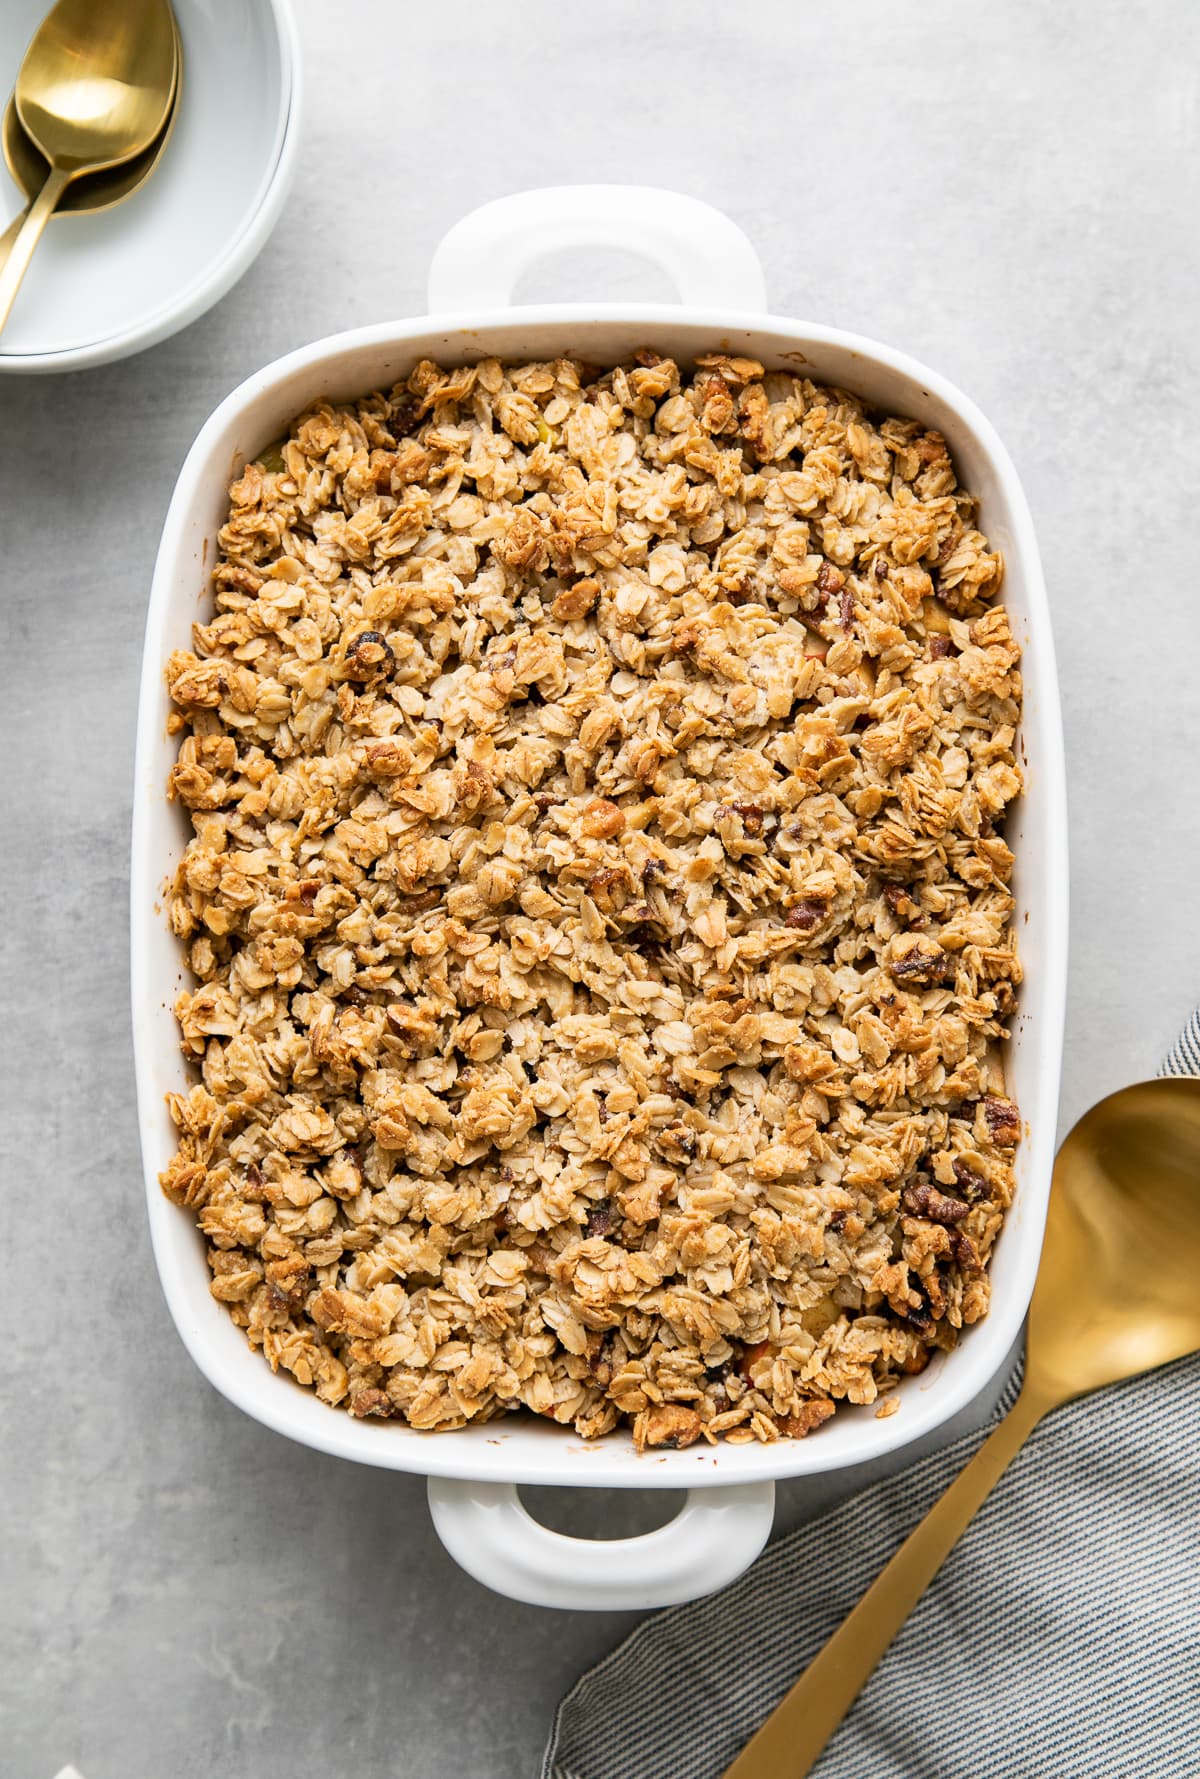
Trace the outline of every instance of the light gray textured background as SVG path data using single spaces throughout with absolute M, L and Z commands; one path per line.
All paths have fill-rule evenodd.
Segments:
M 457 216 L 485 199 L 532 184 L 589 179 L 654 182 L 706 197 L 740 221 L 762 251 L 775 309 L 850 327 L 909 348 L 969 391 L 996 422 L 1024 476 L 1040 531 L 1060 648 L 1070 766 L 1074 933 L 1063 1123 L 1102 1093 L 1152 1069 L 1200 988 L 1196 818 L 1200 356 L 1196 332 L 1198 11 L 1181 0 L 1122 5 L 843 0 L 834 8 L 777 0 L 736 7 L 710 0 L 399 4 L 394 0 L 300 0 L 309 97 L 300 177 L 278 230 L 248 277 L 210 316 L 145 356 L 86 374 L 0 382 L 0 731 L 6 804 L 0 957 L 4 1183 L 0 1476 L 0 1776 L 48 1779 L 69 1759 L 90 1779 L 426 1779 L 531 1776 L 558 1693 L 632 1621 L 543 1614 L 488 1595 L 455 1569 L 432 1536 L 419 1481 L 361 1470 L 286 1444 L 215 1397 L 173 1334 L 152 1269 L 142 1211 L 126 1002 L 126 872 L 135 691 L 146 594 L 161 518 L 187 445 L 215 402 L 260 363 L 323 332 L 420 310 L 431 248 Z M 529 287 L 547 296 L 664 294 L 636 267 L 558 261 Z M 541 1501 L 554 1524 L 603 1532 L 647 1526 L 663 1500 Z M 811 1484 L 782 1491 L 785 1522 L 820 1499 Z

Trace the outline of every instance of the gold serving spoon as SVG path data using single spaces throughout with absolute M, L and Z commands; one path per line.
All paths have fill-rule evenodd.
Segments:
M 5 323 L 38 240 L 64 191 L 74 178 L 128 161 L 144 152 L 162 131 L 173 103 L 177 76 L 177 37 L 168 0 L 59 0 L 35 33 L 19 72 L 14 97 L 20 124 L 51 167 L 48 176 L 29 210 L 0 273 L 0 330 Z
M 55 216 L 95 214 L 114 207 L 138 190 L 155 170 L 172 135 L 178 115 L 183 76 L 182 48 L 176 27 L 176 81 L 166 126 L 147 150 L 130 160 L 97 172 L 80 175 L 65 188 L 54 212 Z M 28 202 L 0 236 L 0 263 L 2 267 L 33 202 L 51 172 L 49 163 L 23 130 L 14 99 L 11 95 L 0 126 L 0 144 L 9 172 Z
M 936 1572 L 1033 1428 L 1048 1411 L 1078 1396 L 1200 1350 L 1200 1078 L 1163 1078 L 1120 1090 L 1093 1107 L 1071 1131 L 1056 1159 L 1045 1245 L 1030 1313 L 1024 1386 L 1015 1405 L 904 1544 L 725 1774 L 723 1779 L 802 1779 L 812 1768 Z

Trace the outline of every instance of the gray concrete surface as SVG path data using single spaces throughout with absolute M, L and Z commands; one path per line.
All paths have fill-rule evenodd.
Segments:
M 69 1760 L 89 1779 L 508 1779 L 533 1775 L 556 1697 L 632 1621 L 542 1614 L 488 1595 L 454 1568 L 431 1534 L 420 1482 L 356 1469 L 283 1443 L 213 1395 L 173 1334 L 152 1269 L 142 1211 L 126 1003 L 126 868 L 135 690 L 147 587 L 162 513 L 187 444 L 217 398 L 264 360 L 329 330 L 417 311 L 434 242 L 466 208 L 524 185 L 593 178 L 652 182 L 705 196 L 737 218 L 761 248 L 777 310 L 832 321 L 905 346 L 967 388 L 994 419 L 1023 472 L 1040 529 L 1060 649 L 1070 759 L 1074 929 L 1064 1123 L 1103 1092 L 1150 1070 L 1200 991 L 1199 840 L 1193 802 L 1200 728 L 1196 432 L 1200 401 L 1197 97 L 1200 14 L 1180 0 L 1126 7 L 845 0 L 833 10 L 784 0 L 486 4 L 300 0 L 309 105 L 300 177 L 276 235 L 243 283 L 207 318 L 138 360 L 58 379 L 0 380 L 0 743 L 5 795 L 2 951 L 3 1359 L 0 1365 L 0 1776 L 49 1779 Z M 634 295 L 648 286 L 635 266 L 558 260 L 531 286 L 547 296 Z M 541 1500 L 554 1524 L 601 1533 L 646 1526 L 664 1503 Z M 782 1520 L 812 1511 L 831 1490 L 785 1489 Z

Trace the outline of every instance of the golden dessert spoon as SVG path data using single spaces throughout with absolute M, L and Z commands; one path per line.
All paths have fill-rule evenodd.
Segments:
M 37 243 L 65 188 L 77 177 L 131 160 L 149 147 L 164 127 L 174 101 L 178 54 L 174 20 L 167 0 L 60 0 L 36 31 L 18 74 L 14 96 L 20 123 L 49 165 L 49 174 L 27 213 L 0 273 L 0 330 L 4 326 Z
M 1095 1105 L 1072 1130 L 1056 1158 L 1045 1243 L 1029 1317 L 1024 1385 L 1018 1401 L 903 1545 L 725 1774 L 723 1779 L 801 1779 L 808 1774 L 941 1565 L 1033 1428 L 1048 1411 L 1076 1397 L 1200 1350 L 1200 1079 L 1162 1078 L 1123 1089 Z
M 166 125 L 150 147 L 128 161 L 100 171 L 81 175 L 65 188 L 54 212 L 55 216 L 92 215 L 114 207 L 137 191 L 154 172 L 172 135 L 178 115 L 183 75 L 182 50 L 177 31 L 176 85 Z M 49 163 L 25 132 L 17 112 L 15 98 L 11 95 L 0 126 L 0 143 L 9 172 L 28 202 L 0 236 L 0 264 L 1 268 L 31 206 L 51 172 Z

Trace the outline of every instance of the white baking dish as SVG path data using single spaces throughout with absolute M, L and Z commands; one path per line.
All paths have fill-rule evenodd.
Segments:
M 877 1457 L 927 1434 L 965 1406 L 992 1378 L 1023 1322 L 1038 1262 L 1053 1158 L 1064 1007 L 1067 924 L 1066 814 L 1060 712 L 1047 601 L 1028 507 L 1009 457 L 984 416 L 950 384 L 902 354 L 858 336 L 767 315 L 761 267 L 746 238 L 727 219 L 695 200 L 638 188 L 590 187 L 527 193 L 483 207 L 454 228 L 436 253 L 430 279 L 431 315 L 333 336 L 286 356 L 241 384 L 208 419 L 183 465 L 164 527 L 149 610 L 139 714 L 132 857 L 132 1000 L 141 1133 L 153 1245 L 167 1301 L 186 1346 L 211 1383 L 250 1415 L 295 1440 L 354 1461 L 427 1475 L 435 1525 L 451 1553 L 482 1582 L 520 1599 L 570 1608 L 641 1608 L 693 1597 L 730 1582 L 752 1559 L 770 1531 L 774 1479 L 805 1476 Z M 171 1008 L 184 979 L 181 951 L 162 918 L 162 892 L 186 841 L 185 817 L 164 798 L 175 745 L 168 735 L 163 663 L 209 606 L 209 575 L 231 475 L 312 400 L 388 386 L 425 355 L 450 363 L 491 354 L 517 360 L 577 352 L 593 362 L 614 362 L 647 344 L 686 361 L 717 346 L 854 390 L 888 412 L 916 416 L 945 434 L 964 482 L 981 498 L 983 528 L 1007 558 L 1006 599 L 1025 653 L 1027 790 L 1010 820 L 1026 977 L 1009 1058 L 1010 1081 L 1029 1131 L 1017 1154 L 1018 1194 L 993 1258 L 993 1310 L 953 1351 L 901 1386 L 899 1413 L 879 1421 L 870 1409 L 847 1409 L 809 1440 L 637 1454 L 623 1434 L 588 1445 L 566 1430 L 517 1417 L 440 1435 L 349 1417 L 269 1369 L 208 1290 L 209 1274 L 193 1218 L 164 1199 L 157 1181 L 176 1144 L 163 1096 L 186 1082 Z M 614 244 L 653 259 L 675 279 L 683 305 L 510 307 L 517 275 L 550 248 Z M 599 1487 L 685 1487 L 692 1493 L 678 1518 L 646 1538 L 604 1543 L 568 1539 L 536 1525 L 519 1505 L 518 1483 Z

